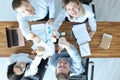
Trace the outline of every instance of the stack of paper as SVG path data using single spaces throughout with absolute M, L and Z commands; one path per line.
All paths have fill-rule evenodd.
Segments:
M 91 54 L 89 45 L 89 41 L 91 41 L 91 39 L 88 33 L 86 26 L 86 24 L 76 24 L 78 25 L 73 25 L 73 26 L 72 30 L 76 39 L 77 39 L 77 43 L 78 43 L 81 55 L 82 56 L 87 56 Z
M 46 41 L 46 31 L 45 24 L 35 24 L 31 25 L 31 31 L 37 35 L 44 41 Z
M 33 47 L 30 47 L 34 50 L 37 49 L 38 46 L 41 46 L 45 48 L 45 54 L 43 56 L 44 59 L 48 57 L 49 56 L 53 55 L 55 52 L 53 51 L 55 51 L 53 42 L 50 40 L 52 33 L 52 29 L 50 25 L 46 24 L 35 24 L 31 26 L 31 28 L 32 32 L 36 34 L 40 37 L 42 41 L 40 43 L 36 44 L 36 43 L 31 46 Z
M 77 25 L 73 25 L 72 32 L 73 30 L 74 35 L 77 40 L 78 45 L 81 45 L 87 42 L 91 41 L 91 39 L 88 33 L 86 26 L 86 24 L 75 24 Z

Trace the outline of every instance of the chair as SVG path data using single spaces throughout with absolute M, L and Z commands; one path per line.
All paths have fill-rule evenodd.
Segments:
M 82 58 L 82 62 L 85 69 L 85 72 L 79 75 L 71 76 L 70 75 L 69 80 L 88 80 L 88 72 L 89 64 L 93 63 L 94 62 L 89 62 L 89 58 Z M 94 65 L 92 65 L 91 75 L 91 79 L 89 80 L 93 80 L 94 69 Z
M 38 67 L 38 73 L 35 75 L 39 77 L 39 80 L 43 80 L 43 78 L 47 69 L 47 65 L 48 67 L 47 63 L 49 58 L 45 59 L 46 60 L 42 59 Z
M 94 1 L 92 0 L 79 0 L 81 3 L 91 6 L 92 8 L 93 13 L 95 14 L 95 8 Z M 67 17 L 66 16 L 65 21 L 69 21 Z M 87 21 L 87 20 L 86 19 L 86 21 Z
M 92 7 L 92 10 L 95 14 L 95 8 L 94 1 L 92 0 L 78 0 L 84 4 L 88 5 Z

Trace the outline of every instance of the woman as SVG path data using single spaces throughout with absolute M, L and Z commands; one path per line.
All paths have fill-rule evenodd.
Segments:
M 91 8 L 90 7 L 86 5 L 81 3 L 81 2 L 78 1 L 80 0 L 63 0 L 63 7 L 64 7 L 61 11 L 54 24 L 53 23 L 53 28 L 54 30 L 58 30 L 60 26 L 66 17 L 67 17 L 70 22 L 84 23 L 88 18 L 88 22 L 90 26 L 91 30 L 91 32 L 89 34 L 91 38 L 92 38 L 96 31 L 96 22 L 94 17 L 94 13 L 93 13 Z
M 9 60 L 10 64 L 8 67 L 7 76 L 9 80 L 20 80 L 24 77 L 27 77 L 32 76 L 36 74 L 38 70 L 38 66 L 41 60 L 41 57 L 36 55 L 37 56 L 27 54 L 25 53 L 21 53 L 17 54 L 13 54 L 12 57 L 11 55 Z M 43 52 L 44 50 L 43 46 L 42 48 L 41 46 L 40 52 Z

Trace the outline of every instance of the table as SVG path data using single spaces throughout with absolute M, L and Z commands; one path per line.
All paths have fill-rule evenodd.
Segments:
M 116 57 L 116 58 L 120 57 L 120 42 L 119 44 L 120 38 L 120 22 L 97 22 L 97 31 L 92 39 L 92 41 L 90 43 L 91 54 L 92 53 L 90 56 L 86 56 L 86 57 L 95 58 L 104 58 L 102 57 L 107 58 Z M 30 47 L 31 47 L 32 44 L 31 44 L 27 42 L 25 42 L 25 46 L 24 47 L 14 48 L 7 48 L 7 46 L 5 30 L 6 27 L 10 28 L 13 27 L 18 27 L 18 23 L 16 22 L 0 22 L 0 57 L 7 57 L 14 53 L 23 52 L 30 53 L 28 52 L 32 51 Z M 74 34 L 71 40 L 70 37 L 70 33 L 72 25 L 76 23 L 66 22 L 64 22 L 61 26 L 59 30 L 59 32 L 65 32 L 66 34 L 65 36 L 69 42 L 76 46 L 78 50 L 78 46 L 75 41 Z M 111 35 L 113 36 L 112 41 L 110 47 L 108 50 L 105 50 L 99 47 L 99 45 L 101 41 L 103 33 L 113 34 Z M 41 23 L 39 22 L 31 22 L 30 25 L 36 23 Z M 90 31 L 89 27 L 88 27 L 88 31 Z M 86 25 L 88 26 L 90 25 Z

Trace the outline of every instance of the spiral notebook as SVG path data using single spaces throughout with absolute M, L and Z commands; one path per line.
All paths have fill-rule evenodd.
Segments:
M 78 45 L 81 45 L 90 41 L 91 41 L 91 39 L 88 33 L 86 26 L 86 24 L 77 24 L 73 25 L 73 26 L 72 30 L 74 34 L 74 35 L 77 40 Z
M 89 41 L 91 41 L 91 39 L 88 33 L 86 26 L 86 24 L 77 24 L 73 25 L 73 26 L 72 30 L 76 39 L 79 46 L 81 56 L 86 56 L 91 55 L 91 53 L 89 45 Z

